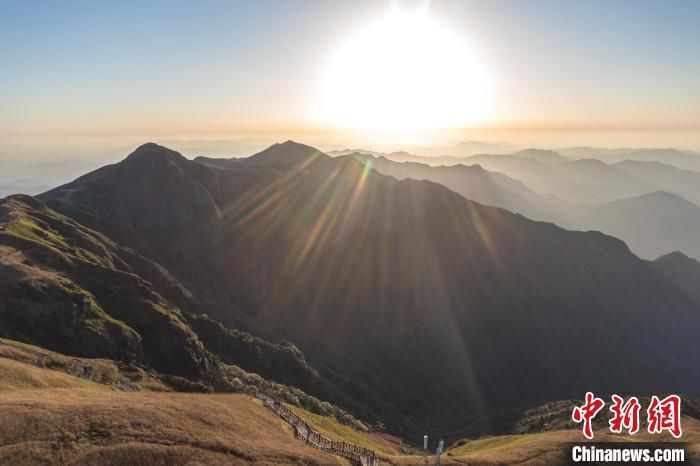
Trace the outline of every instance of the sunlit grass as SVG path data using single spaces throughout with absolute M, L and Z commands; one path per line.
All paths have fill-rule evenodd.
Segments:
M 157 379 L 145 373 L 139 380 L 131 380 L 123 375 L 120 371 L 117 362 L 105 359 L 94 359 L 70 357 L 22 342 L 0 338 L 0 391 L 28 389 L 35 388 L 72 388 L 113 389 L 115 385 L 126 383 L 137 390 L 154 391 L 169 391 L 170 389 Z M 75 365 L 79 362 L 92 368 L 92 381 L 73 376 Z M 39 367 L 34 364 L 40 360 L 45 367 Z
M 395 455 L 400 453 L 399 449 L 395 445 L 373 433 L 359 431 L 347 425 L 343 424 L 334 417 L 318 415 L 299 408 L 294 406 L 288 406 L 302 417 L 315 429 L 330 439 L 336 441 L 342 441 L 373 450 L 378 453 L 382 453 L 390 455 Z
M 526 434 L 524 435 L 508 435 L 492 437 L 468 441 L 464 444 L 450 450 L 446 453 L 451 456 L 461 456 L 474 453 L 482 453 L 487 451 L 510 447 L 518 446 L 539 440 L 543 436 L 540 434 Z
M 53 388 L 80 388 L 98 390 L 110 390 L 110 386 L 98 384 L 88 380 L 72 376 L 65 373 L 31 366 L 31 365 L 7 359 L 0 358 L 0 392 L 15 390 Z
M 348 464 L 345 460 L 308 446 L 294 438 L 288 425 L 264 407 L 259 401 L 244 395 L 214 395 L 170 393 L 102 391 L 73 388 L 51 388 L 34 390 L 13 390 L 0 393 L 0 464 L 126 464 L 138 466 L 173 464 L 304 464 L 315 465 Z

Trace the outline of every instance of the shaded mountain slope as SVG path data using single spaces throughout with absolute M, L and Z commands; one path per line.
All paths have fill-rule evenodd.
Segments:
M 125 228 L 113 232 L 136 232 L 148 247 L 163 257 L 168 269 L 195 294 L 215 295 L 275 334 L 285 336 L 347 384 L 349 393 L 364 406 L 363 417 L 375 416 L 397 431 L 415 435 L 427 428 L 453 430 L 480 413 L 554 399 L 574 398 L 589 389 L 598 392 L 699 391 L 700 375 L 689 367 L 699 356 L 697 305 L 649 264 L 633 255 L 621 241 L 595 232 L 571 232 L 471 201 L 435 183 L 386 177 L 351 158 L 333 159 L 310 147 L 287 142 L 223 169 L 172 156 L 167 149 L 147 145 L 104 173 L 108 184 L 77 182 L 40 196 L 60 211 L 89 211 L 88 226 L 98 225 L 107 218 Z M 147 165 L 155 150 L 174 162 Z M 217 319 L 238 319 L 226 309 L 215 309 Z M 140 196 L 125 193 L 134 184 Z M 133 162 L 145 168 L 138 171 L 128 167 Z M 181 268 L 196 261 L 197 268 Z M 174 198 L 186 204 L 178 209 Z M 172 191 L 176 197 L 162 201 Z
M 551 196 L 574 203 L 599 203 L 642 194 L 658 190 L 655 185 L 639 179 L 598 160 L 587 159 L 550 163 L 526 157 L 518 157 L 514 155 L 477 155 L 463 159 L 465 164 L 478 164 L 489 170 L 500 172 L 522 182 L 529 188 L 545 196 Z
M 700 207 L 676 195 L 660 191 L 603 204 L 584 207 L 572 211 L 572 221 L 582 228 L 600 230 L 624 240 L 637 254 L 646 259 L 653 259 L 674 250 L 681 250 L 691 257 L 700 258 Z
M 140 150 L 120 163 L 103 167 L 40 197 L 45 200 L 60 200 L 64 212 L 79 222 L 106 233 L 120 243 L 138 250 L 167 268 L 185 272 L 192 270 L 188 275 L 190 279 L 201 276 L 197 269 L 197 263 L 184 258 L 184 247 L 196 251 L 202 248 L 202 234 L 220 214 L 217 204 L 213 196 L 217 195 L 216 181 L 207 169 L 197 164 L 191 164 L 178 153 L 160 148 L 154 144 L 145 144 Z M 139 225 L 140 229 L 134 229 L 132 225 Z
M 121 248 L 106 238 L 49 209 L 40 202 L 27 196 L 5 198 L 0 206 L 0 222 L 5 225 L 0 237 L 3 264 L 0 284 L 3 288 L 2 311 L 2 336 L 34 343 L 48 348 L 88 357 L 100 356 L 146 364 L 164 372 L 194 376 L 198 375 L 206 358 L 200 343 L 184 322 L 180 312 L 151 289 L 150 284 L 135 274 L 120 256 Z
M 466 198 L 484 204 L 499 207 L 539 220 L 551 219 L 557 216 L 558 205 L 530 190 L 520 182 L 500 173 L 488 171 L 477 165 L 469 166 L 462 165 L 444 166 L 433 166 L 411 162 L 398 163 L 383 157 L 375 157 L 358 153 L 348 155 L 370 165 L 373 169 L 385 175 L 401 180 L 406 179 L 427 180 L 439 183 L 462 195 Z
M 665 255 L 658 258 L 653 261 L 653 266 L 675 284 L 700 304 L 700 261 L 690 258 L 680 252 L 676 251 Z
M 550 221 L 571 229 L 598 230 L 626 241 L 634 253 L 646 258 L 652 258 L 669 251 L 679 249 L 697 258 L 700 245 L 696 239 L 700 233 L 700 224 L 696 219 L 699 213 L 684 200 L 677 197 L 658 194 L 643 194 L 623 202 L 617 199 L 615 204 L 594 205 L 583 207 L 578 203 L 559 201 L 536 194 L 521 183 L 501 173 L 486 171 L 478 165 L 465 166 L 459 165 L 433 167 L 410 162 L 396 163 L 386 158 L 360 154 L 353 154 L 359 160 L 370 160 L 373 168 L 381 173 L 400 179 L 430 180 L 441 184 L 471 200 L 508 209 L 532 219 Z M 628 161 L 617 165 L 611 170 L 601 162 L 592 160 L 565 161 L 540 163 L 536 160 L 517 161 L 513 156 L 483 156 L 493 160 L 511 160 L 513 167 L 525 167 L 523 173 L 528 170 L 539 171 L 538 180 L 544 175 L 551 177 L 546 181 L 552 190 L 568 191 L 567 197 L 576 192 L 575 198 L 583 196 L 600 182 L 606 198 L 624 194 L 625 189 L 606 190 L 611 186 L 620 186 L 618 169 L 648 183 L 646 187 L 640 186 L 634 192 L 653 188 L 658 185 L 667 186 L 671 192 L 682 193 L 697 197 L 700 192 L 700 174 L 657 163 Z M 555 152 L 530 150 L 517 153 L 519 157 L 530 158 L 528 154 L 536 153 L 544 160 L 557 156 Z M 568 173 L 576 172 L 575 178 Z
M 219 359 L 278 382 L 295 386 L 325 399 L 336 397 L 335 390 L 309 365 L 300 351 L 289 344 L 276 344 L 240 331 L 228 329 L 209 317 L 185 312 L 161 294 L 161 290 L 195 307 L 201 304 L 192 298 L 190 292 L 156 263 L 55 211 L 30 196 L 13 196 L 0 201 L 0 337 L 11 338 L 75 356 L 109 358 L 216 386 L 223 386 L 217 366 Z
M 377 157 L 384 157 L 395 162 L 410 162 L 436 166 L 479 165 L 490 171 L 504 174 L 523 183 L 541 195 L 551 196 L 574 202 L 602 202 L 658 190 L 660 188 L 652 183 L 647 183 L 643 180 L 609 166 L 605 161 L 590 157 L 575 157 L 569 158 L 556 151 L 531 148 L 507 154 L 479 153 L 474 155 L 454 157 L 450 156 L 431 157 L 401 152 L 383 153 L 367 150 L 346 150 L 333 152 L 334 157 L 357 153 Z M 604 191 L 596 194 L 596 186 Z

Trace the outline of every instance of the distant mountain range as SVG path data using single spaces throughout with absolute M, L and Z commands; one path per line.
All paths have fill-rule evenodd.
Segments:
M 596 229 L 625 240 L 631 249 L 643 258 L 652 259 L 676 250 L 681 250 L 691 257 L 700 258 L 700 207 L 674 194 L 659 191 L 597 205 L 575 209 L 571 216 L 580 228 Z
M 417 155 L 404 151 L 398 151 L 387 153 L 373 151 L 361 149 L 347 149 L 331 151 L 327 154 L 334 157 L 350 155 L 368 155 L 376 157 L 383 157 L 396 162 L 408 162 L 419 163 L 431 166 L 439 166 L 444 165 L 449 166 L 462 164 L 464 157 L 460 156 L 427 156 Z
M 698 302 L 680 273 L 637 258 L 622 241 L 596 232 L 573 232 L 470 200 L 434 182 L 395 178 L 379 172 L 393 168 L 383 160 L 331 157 L 311 147 L 291 142 L 275 145 L 249 158 L 224 160 L 202 158 L 192 161 L 165 147 L 146 143 L 118 164 L 108 165 L 35 198 L 24 196 L 5 198 L 0 205 L 0 289 L 0 334 L 72 354 L 110 357 L 136 363 L 216 389 L 225 386 L 216 369 L 220 361 L 238 365 L 345 407 L 369 422 L 381 421 L 396 433 L 453 432 L 481 415 L 557 399 L 579 398 L 584 393 L 700 392 L 700 376 L 693 366 L 700 355 Z M 509 177 L 468 166 L 453 174 L 479 192 L 507 189 L 515 201 L 537 196 Z M 264 337 L 255 339 L 238 328 Z
M 429 166 L 421 163 L 405 161 L 398 163 L 383 156 L 375 157 L 369 154 L 357 153 L 351 153 L 346 157 L 352 157 L 360 161 L 378 172 L 400 180 L 406 179 L 427 180 L 441 184 L 469 199 L 483 204 L 501 207 L 534 219 L 549 219 L 556 218 L 556 213 L 561 205 L 527 188 L 523 183 L 501 173 L 488 171 L 478 165 Z
M 514 152 L 512 146 L 504 144 L 468 143 L 456 143 L 442 148 L 419 148 L 420 155 L 403 151 L 386 153 L 357 148 L 329 151 L 329 155 L 336 156 L 359 152 L 379 156 L 385 156 L 396 161 L 410 161 L 435 165 L 444 165 L 465 164 L 465 159 L 478 155 L 515 155 L 536 159 L 542 162 L 549 162 L 569 160 L 590 159 L 599 160 L 608 164 L 614 164 L 628 160 L 644 162 L 658 162 L 680 169 L 700 172 L 700 153 L 692 151 L 669 148 L 634 149 L 612 149 L 589 147 L 576 147 L 548 150 L 530 148 Z
M 553 222 L 566 228 L 580 230 L 599 230 L 625 240 L 634 252 L 649 260 L 677 249 L 700 259 L 697 237 L 700 233 L 700 211 L 696 210 L 700 202 L 700 173 L 676 168 L 659 162 L 625 161 L 610 165 L 595 159 L 570 160 L 555 152 L 535 149 L 528 149 L 509 155 L 480 155 L 458 159 L 464 164 L 432 166 L 411 160 L 424 161 L 428 158 L 404 153 L 381 155 L 359 152 L 349 153 L 353 157 L 371 161 L 373 167 L 380 172 L 401 179 L 408 178 L 438 182 L 469 199 L 486 204 L 504 208 L 533 219 Z
M 700 154 L 692 151 L 683 151 L 671 148 L 631 149 L 606 149 L 582 147 L 576 148 L 562 149 L 558 152 L 565 156 L 573 159 L 592 158 L 600 160 L 610 164 L 618 163 L 628 160 L 647 162 L 658 162 L 673 166 L 680 169 L 695 171 L 700 173 Z
M 617 168 L 639 179 L 655 185 L 658 189 L 669 193 L 676 194 L 700 206 L 700 172 L 679 169 L 667 164 L 655 161 L 650 162 L 626 160 L 613 165 Z
M 466 165 L 478 164 L 489 170 L 500 172 L 519 180 L 538 193 L 574 203 L 587 204 L 605 202 L 646 193 L 656 189 L 653 184 L 638 179 L 614 167 L 594 159 L 568 160 L 563 162 L 559 159 L 554 163 L 546 162 L 530 157 L 520 157 L 516 155 L 478 155 L 464 159 Z

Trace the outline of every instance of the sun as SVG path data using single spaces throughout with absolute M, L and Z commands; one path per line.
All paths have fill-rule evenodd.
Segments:
M 335 128 L 366 130 L 380 132 L 401 133 L 472 126 L 482 123 L 488 116 L 490 109 L 490 90 L 484 67 L 479 63 L 466 41 L 430 16 L 425 8 L 411 11 L 394 6 L 385 15 L 359 28 L 337 47 L 325 71 L 320 84 L 315 114 L 321 123 Z

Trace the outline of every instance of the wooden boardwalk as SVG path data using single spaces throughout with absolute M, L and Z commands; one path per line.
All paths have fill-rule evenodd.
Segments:
M 273 411 L 280 417 L 291 425 L 294 429 L 295 437 L 303 441 L 308 445 L 329 453 L 349 459 L 353 464 L 363 466 L 380 466 L 380 461 L 375 452 L 366 448 L 344 442 L 333 441 L 329 439 L 310 427 L 306 421 L 282 403 L 267 397 L 261 397 L 265 406 Z

